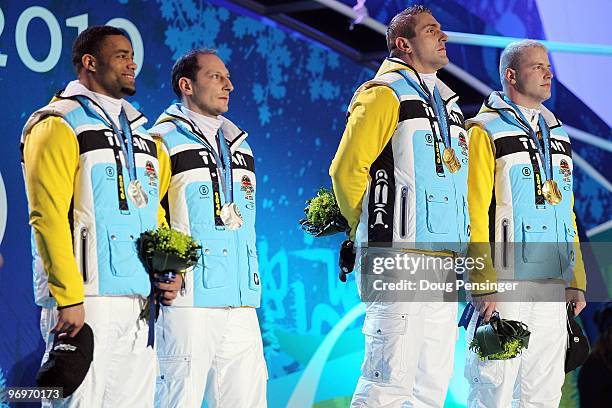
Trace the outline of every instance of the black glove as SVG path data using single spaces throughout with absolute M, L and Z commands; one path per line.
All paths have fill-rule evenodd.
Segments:
M 340 271 L 339 276 L 340 281 L 346 282 L 346 275 L 352 272 L 354 268 L 356 257 L 356 253 L 354 247 L 354 243 L 350 240 L 345 240 L 342 244 L 340 249 L 339 262 Z

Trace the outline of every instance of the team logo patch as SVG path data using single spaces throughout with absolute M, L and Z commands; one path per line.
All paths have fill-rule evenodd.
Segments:
M 560 174 L 561 174 L 565 177 L 563 178 L 568 178 L 570 177 L 572 173 L 568 163 L 567 160 L 563 159 L 560 162 Z
M 245 176 L 242 177 L 241 182 L 241 189 L 245 194 L 245 199 L 248 200 L 253 200 L 254 186 L 253 188 L 252 183 L 249 177 L 245 175 Z
M 460 133 L 458 137 L 459 145 L 461 148 L 461 152 L 464 156 L 468 156 L 468 147 L 465 135 L 462 133 Z
M 145 176 L 148 177 L 149 181 L 149 185 L 152 187 L 156 187 L 157 185 L 157 175 L 153 164 L 151 161 L 147 161 L 145 165 Z

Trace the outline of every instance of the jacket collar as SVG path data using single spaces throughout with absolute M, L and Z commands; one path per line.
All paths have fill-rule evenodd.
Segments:
M 503 92 L 498 91 L 494 91 L 486 98 L 481 108 L 480 113 L 495 111 L 499 113 L 502 112 L 508 112 L 513 116 L 515 120 L 525 127 L 529 128 L 529 124 L 525 123 L 521 120 L 520 116 L 512 106 L 505 101 Z M 542 104 L 538 108 L 549 128 L 559 127 L 562 123 L 557 119 L 553 113 Z
M 59 99 L 73 99 L 77 96 L 82 96 L 88 99 L 92 107 L 101 114 L 103 113 L 102 109 L 96 98 L 94 93 L 77 80 L 69 82 L 64 90 L 57 95 Z M 130 124 L 133 129 L 145 124 L 147 120 L 141 112 L 136 109 L 128 102 L 124 99 L 122 99 L 122 107 Z
M 187 131 L 200 137 L 200 133 L 193 121 L 185 114 L 181 108 L 183 104 L 177 103 L 171 105 L 160 115 L 155 124 L 156 125 L 168 122 L 171 122 Z M 245 131 L 242 130 L 227 118 L 221 116 L 221 130 L 225 139 L 227 140 L 232 151 L 238 146 L 241 141 L 245 139 L 248 135 Z
M 424 82 L 416 70 L 406 62 L 396 57 L 388 57 L 381 65 L 376 74 L 377 77 L 387 73 L 401 71 L 413 80 L 420 87 L 420 91 L 426 95 L 429 93 Z M 458 100 L 458 95 L 437 77 L 436 84 L 442 98 L 447 105 Z

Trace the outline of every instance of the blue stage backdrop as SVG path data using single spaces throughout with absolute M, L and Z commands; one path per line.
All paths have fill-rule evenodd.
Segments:
M 70 50 L 77 33 L 88 26 L 107 23 L 125 28 L 132 38 L 139 67 L 136 95 L 129 100 L 149 117 L 149 126 L 174 98 L 170 84 L 170 69 L 176 58 L 193 47 L 215 47 L 230 69 L 235 88 L 227 116 L 248 132 L 255 153 L 259 187 L 257 215 L 259 263 L 262 270 L 263 298 L 259 312 L 270 379 L 268 400 L 271 407 L 346 407 L 355 386 L 363 356 L 362 308 L 352 276 L 345 285 L 337 280 L 336 258 L 340 237 L 313 239 L 297 227 L 306 200 L 321 186 L 330 186 L 328 169 L 344 127 L 346 107 L 357 85 L 373 76 L 373 72 L 313 41 L 227 3 L 186 0 L 76 2 L 28 1 L 3 1 L 0 5 L 0 77 L 3 149 L 0 153 L 0 249 L 5 261 L 0 273 L 0 387 L 32 385 L 43 352 L 37 310 L 33 303 L 28 215 L 21 173 L 19 145 L 20 132 L 29 114 L 43 105 L 75 75 L 70 62 Z M 449 0 L 442 6 L 429 0 L 428 4 L 447 30 L 545 38 L 535 1 L 465 2 L 468 7 Z M 589 230 L 611 220 L 610 187 L 580 167 L 576 169 L 576 206 L 582 229 Z M 556 80 L 550 106 L 567 124 L 611 140 L 610 127 L 597 116 Z M 499 50 L 452 45 L 448 47 L 451 60 L 493 88 L 499 88 L 497 65 Z M 447 401 L 447 407 L 464 406 L 467 384 L 463 378 L 463 334 L 461 330 L 455 360 L 456 366 Z M 610 152 L 579 142 L 573 148 L 601 174 L 610 175 Z M 372 16 L 384 23 L 407 2 L 403 1 L 368 2 Z M 520 16 L 524 6 L 536 11 L 528 20 Z

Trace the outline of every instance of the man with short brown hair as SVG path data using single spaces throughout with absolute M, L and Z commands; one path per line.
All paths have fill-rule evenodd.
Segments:
M 203 247 L 201 260 L 185 277 L 185 287 L 172 306 L 162 308 L 157 324 L 157 350 L 160 362 L 160 374 L 157 386 L 156 407 L 199 408 L 205 399 L 208 407 L 265 407 L 267 374 L 262 341 L 256 310 L 260 306 L 261 284 L 257 261 L 255 227 L 255 198 L 257 193 L 253 153 L 247 140 L 247 134 L 223 115 L 228 111 L 230 95 L 234 88 L 228 68 L 213 50 L 197 49 L 184 54 L 172 68 L 172 87 L 180 102 L 170 106 L 164 111 L 150 131 L 167 154 L 160 162 L 160 193 L 162 205 L 161 213 L 172 227 L 191 235 Z
M 390 57 L 385 60 L 374 78 L 359 87 L 350 104 L 346 128 L 330 170 L 338 204 L 351 229 L 350 236 L 357 248 L 399 248 L 422 265 L 442 265 L 441 258 L 453 260 L 455 253 L 464 251 L 469 236 L 469 222 L 465 205 L 467 193 L 467 146 L 462 114 L 457 104 L 457 95 L 436 77 L 436 72 L 449 63 L 445 45 L 448 38 L 430 11 L 422 6 L 414 6 L 396 15 L 389 24 L 387 39 Z M 373 291 L 360 285 L 360 296 L 366 304 L 366 316 L 363 329 L 366 339 L 366 351 L 361 374 L 352 401 L 352 407 L 442 407 L 453 368 L 457 307 L 456 300 L 446 298 L 438 292 L 431 296 L 421 294 L 418 299 L 369 300 L 365 290 Z M 455 277 L 454 271 L 442 266 L 422 267 L 416 272 L 439 283 Z M 357 262 L 357 279 L 364 281 L 370 270 Z M 407 278 L 411 275 L 406 270 L 399 278 Z

